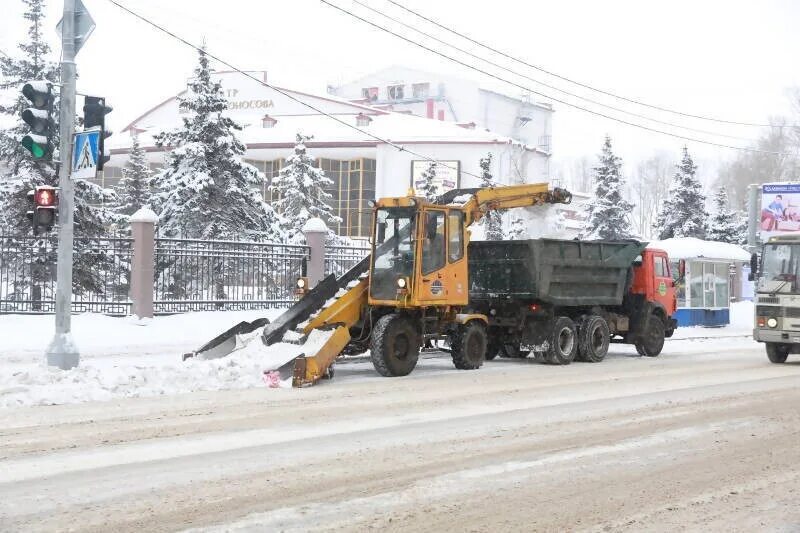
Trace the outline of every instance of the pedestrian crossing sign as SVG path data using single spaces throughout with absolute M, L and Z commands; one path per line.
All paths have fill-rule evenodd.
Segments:
M 75 133 L 74 138 L 72 155 L 71 174 L 71 179 L 80 179 L 95 178 L 97 173 L 98 151 L 100 128 L 90 128 L 82 132 Z

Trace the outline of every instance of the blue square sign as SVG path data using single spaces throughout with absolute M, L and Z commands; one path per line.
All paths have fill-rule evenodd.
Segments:
M 72 155 L 71 174 L 71 179 L 84 179 L 96 177 L 98 157 L 98 149 L 100 132 L 99 128 L 94 128 L 81 132 L 75 133 L 74 138 Z

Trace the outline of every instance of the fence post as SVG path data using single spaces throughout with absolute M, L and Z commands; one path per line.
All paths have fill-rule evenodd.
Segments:
M 307 276 L 309 280 L 309 288 L 312 288 L 323 279 L 325 267 L 325 241 L 328 233 L 328 229 L 324 221 L 319 218 L 310 218 L 302 228 L 306 241 L 310 249 L 310 256 L 307 265 Z
M 153 310 L 154 277 L 155 263 L 155 225 L 158 220 L 157 215 L 147 207 L 143 207 L 133 214 L 130 219 L 133 242 L 133 251 L 130 286 L 130 295 L 132 302 L 132 314 L 141 318 L 153 318 Z

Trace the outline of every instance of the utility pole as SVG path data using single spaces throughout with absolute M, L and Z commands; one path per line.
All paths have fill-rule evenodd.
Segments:
M 748 215 L 748 228 L 747 243 L 748 251 L 753 252 L 756 250 L 757 244 L 757 229 L 760 221 L 759 212 L 759 194 L 760 186 L 757 184 L 750 184 L 747 189 L 748 193 L 748 201 L 747 205 Z
M 57 258 L 57 285 L 55 303 L 55 334 L 47 350 L 47 364 L 64 370 L 76 367 L 79 362 L 79 353 L 71 334 L 71 310 L 72 288 L 74 192 L 73 182 L 70 177 L 71 165 L 71 148 L 74 132 L 74 125 L 76 90 L 76 67 L 75 63 L 76 47 L 76 0 L 64 0 L 63 16 L 60 106 L 59 186 L 60 190 L 59 223 L 59 236 Z

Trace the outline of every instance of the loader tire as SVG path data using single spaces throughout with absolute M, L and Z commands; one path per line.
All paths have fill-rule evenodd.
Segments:
M 376 322 L 372 332 L 370 344 L 371 358 L 374 367 L 379 374 L 386 377 L 406 376 L 416 367 L 420 351 L 421 343 L 420 335 L 412 320 L 408 317 L 394 313 L 383 316 Z
M 549 347 L 545 357 L 545 361 L 550 364 L 559 365 L 566 365 L 571 363 L 575 359 L 578 344 L 576 327 L 573 320 L 568 317 L 560 316 L 554 320 L 551 336 L 549 340 Z
M 607 322 L 603 317 L 596 315 L 589 315 L 583 319 L 578 330 L 578 360 L 592 363 L 601 362 L 607 354 L 610 342 L 610 331 Z
M 634 344 L 639 355 L 650 357 L 655 357 L 659 355 L 663 348 L 665 340 L 665 328 L 664 323 L 659 316 L 651 314 L 648 318 L 644 330 L 641 335 L 639 340 Z
M 776 364 L 780 364 L 785 363 L 788 357 L 789 351 L 789 345 L 769 342 L 771 343 L 766 343 L 766 351 L 768 358 L 770 362 Z
M 481 367 L 485 360 L 488 342 L 485 326 L 477 320 L 473 320 L 465 324 L 458 325 L 450 336 L 451 354 L 454 365 L 457 369 L 468 370 L 477 369 Z

